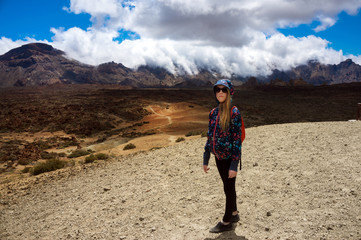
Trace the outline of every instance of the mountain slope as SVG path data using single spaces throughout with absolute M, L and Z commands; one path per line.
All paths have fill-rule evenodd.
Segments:
M 49 45 L 41 43 L 31 43 L 11 50 L 0 57 L 0 87 L 25 86 L 51 85 L 56 83 L 65 84 L 113 84 L 130 86 L 135 87 L 201 87 L 210 86 L 218 79 L 223 77 L 204 69 L 200 69 L 199 73 L 195 75 L 174 75 L 163 68 L 154 66 L 141 66 L 136 70 L 130 69 L 119 63 L 110 62 L 101 64 L 97 66 L 86 65 L 74 60 L 67 58 L 63 51 L 56 49 Z M 336 65 L 325 65 L 311 60 L 307 65 L 302 65 L 287 71 L 279 71 L 276 68 L 270 76 L 255 76 L 260 80 L 268 82 L 272 85 L 300 85 L 310 84 L 314 85 L 347 83 L 352 82 L 361 82 L 361 67 L 349 59 Z M 236 76 L 232 76 L 235 85 L 240 85 L 247 79 L 244 77 Z
M 50 85 L 58 83 L 65 84 L 90 84 L 94 83 L 103 84 L 116 84 L 137 87 L 172 87 L 180 84 L 182 86 L 193 86 L 193 83 L 197 82 L 196 86 L 201 86 L 208 85 L 210 80 L 216 80 L 209 72 L 205 73 L 202 71 L 199 75 L 181 77 L 173 75 L 163 68 L 147 66 L 142 66 L 135 70 L 130 69 L 119 63 L 110 62 L 101 64 L 97 66 L 86 65 L 66 57 L 64 52 L 56 49 L 49 45 L 41 43 L 32 43 L 11 50 L 0 57 L 0 87 L 23 86 Z
M 322 64 L 316 61 L 309 61 L 307 65 L 298 66 L 288 71 L 280 71 L 275 69 L 271 75 L 267 77 L 267 80 L 281 80 L 285 82 L 288 82 L 292 80 L 299 80 L 301 79 L 312 85 L 333 84 L 349 83 L 354 82 L 361 82 L 361 66 L 355 63 L 350 59 L 348 59 L 336 65 L 328 65 Z
M 0 86 L 23 86 L 48 85 L 58 83 L 92 83 L 91 72 L 92 67 L 64 57 L 64 52 L 56 49 L 49 45 L 40 43 L 35 43 L 33 44 L 28 44 L 12 50 L 1 56 L 0 57 Z

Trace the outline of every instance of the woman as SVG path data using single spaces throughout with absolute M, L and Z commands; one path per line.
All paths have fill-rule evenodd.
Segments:
M 239 111 L 236 106 L 231 107 L 231 97 L 234 92 L 233 86 L 230 80 L 226 79 L 222 79 L 217 81 L 214 87 L 214 93 L 219 105 L 210 112 L 209 117 L 209 125 L 203 160 L 203 169 L 206 174 L 209 169 L 208 164 L 211 152 L 215 155 L 216 163 L 220 176 L 223 182 L 224 191 L 226 198 L 225 212 L 222 221 L 209 231 L 216 233 L 231 230 L 233 230 L 232 223 L 240 220 L 237 209 L 235 185 L 238 166 L 239 163 L 241 168 L 241 156 L 242 132 L 241 134 L 242 119 Z

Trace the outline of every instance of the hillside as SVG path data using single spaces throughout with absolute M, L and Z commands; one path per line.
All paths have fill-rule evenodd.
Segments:
M 361 82 L 361 66 L 355 63 L 350 59 L 348 59 L 336 65 L 325 65 L 320 63 L 316 61 L 309 61 L 307 65 L 302 65 L 285 72 L 274 70 L 272 75 L 268 76 L 269 81 L 270 80 L 278 79 L 287 82 L 293 80 L 299 80 L 301 79 L 312 85 L 332 84 L 336 84 L 356 82 Z

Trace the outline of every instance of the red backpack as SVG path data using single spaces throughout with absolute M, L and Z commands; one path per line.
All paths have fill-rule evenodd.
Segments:
M 243 142 L 245 138 L 245 128 L 243 118 L 241 115 L 241 124 L 242 122 L 241 131 L 241 141 L 243 144 Z M 237 106 L 233 106 L 231 112 L 232 114 L 234 107 L 235 107 Z

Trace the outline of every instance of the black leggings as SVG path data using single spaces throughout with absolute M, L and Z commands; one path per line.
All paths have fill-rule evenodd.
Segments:
M 220 175 L 223 182 L 224 191 L 226 198 L 225 214 L 224 214 L 223 218 L 223 222 L 230 222 L 231 216 L 232 216 L 232 212 L 237 211 L 236 194 L 235 186 L 236 178 L 228 178 L 229 168 L 232 160 L 231 159 L 223 160 L 218 160 L 216 157 L 216 164 Z

